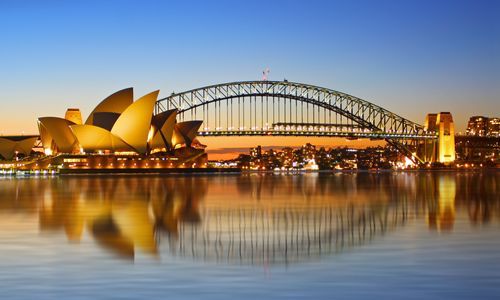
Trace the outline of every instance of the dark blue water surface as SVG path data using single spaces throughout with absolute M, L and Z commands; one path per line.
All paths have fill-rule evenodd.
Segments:
M 381 299 L 394 298 L 417 299 L 499 299 L 500 291 L 500 172 L 471 173 L 433 172 L 408 173 L 307 174 L 293 175 L 266 174 L 174 176 L 133 176 L 28 178 L 24 179 L 0 178 L 0 299 L 246 299 Z

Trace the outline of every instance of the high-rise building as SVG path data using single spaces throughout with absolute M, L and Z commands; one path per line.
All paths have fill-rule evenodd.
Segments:
M 478 136 L 490 136 L 496 137 L 500 136 L 500 118 L 496 117 L 491 117 L 493 118 L 482 116 L 474 116 L 469 119 L 468 125 L 466 131 L 467 135 Z
M 488 123 L 488 130 L 487 135 L 490 136 L 500 137 L 500 118 L 489 118 Z
M 480 116 L 472 116 L 474 117 L 470 117 L 467 127 L 466 131 L 467 135 L 482 136 L 486 136 L 488 131 L 488 117 Z
M 262 148 L 259 144 L 259 146 L 250 149 L 250 153 L 251 157 L 256 158 L 261 158 L 262 156 Z

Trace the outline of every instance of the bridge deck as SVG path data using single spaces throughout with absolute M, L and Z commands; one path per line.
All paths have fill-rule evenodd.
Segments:
M 208 130 L 204 131 L 200 131 L 198 136 L 207 136 L 205 137 L 214 136 L 300 136 L 323 137 L 333 137 L 356 138 L 385 139 L 437 139 L 437 136 L 433 134 L 412 134 L 381 132 L 351 132 L 329 131 L 305 131 L 283 130 Z

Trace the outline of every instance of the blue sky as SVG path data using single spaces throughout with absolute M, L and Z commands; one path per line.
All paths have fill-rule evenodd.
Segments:
M 117 90 L 131 86 L 136 87 L 136 97 L 159 88 L 162 95 L 211 84 L 232 81 L 260 79 L 262 70 L 269 66 L 271 80 L 287 80 L 313 84 L 339 90 L 375 103 L 421 124 L 427 112 L 452 111 L 461 131 L 470 115 L 500 115 L 500 1 L 219 1 L 0 1 L 0 134 L 36 133 L 36 117 L 48 115 L 62 116 L 67 107 L 80 107 L 85 116 L 102 99 Z

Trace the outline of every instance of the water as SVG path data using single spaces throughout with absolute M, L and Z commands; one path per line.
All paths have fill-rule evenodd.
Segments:
M 403 298 L 412 299 L 474 298 L 495 299 L 500 291 L 500 172 L 480 173 L 414 173 L 305 174 L 299 175 L 155 176 L 26 178 L 22 179 L 0 178 L 0 299 L 126 299 L 153 298 L 192 299 L 292 299 L 296 298 L 323 299 Z

